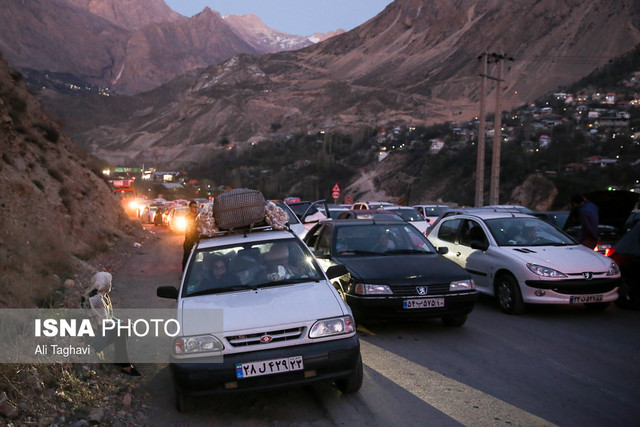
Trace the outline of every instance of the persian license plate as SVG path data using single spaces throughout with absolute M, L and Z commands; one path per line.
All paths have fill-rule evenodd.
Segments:
M 403 308 L 406 309 L 435 308 L 440 307 L 444 307 L 445 303 L 444 298 L 426 298 L 422 299 L 403 300 Z
M 578 296 L 570 296 L 570 304 L 592 303 L 601 302 L 603 301 L 603 295 L 580 295 Z
M 304 369 L 302 356 L 295 356 L 291 357 L 254 362 L 236 364 L 236 373 L 237 379 L 241 379 L 246 378 L 264 375 L 268 375 L 286 372 L 302 370 Z

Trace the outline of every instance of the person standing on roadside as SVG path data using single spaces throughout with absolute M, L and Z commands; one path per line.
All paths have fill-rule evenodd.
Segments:
M 574 195 L 571 199 L 571 205 L 577 212 L 581 227 L 579 239 L 580 244 L 593 249 L 598 245 L 599 239 L 598 224 L 599 226 L 599 211 L 596 205 L 581 195 Z
M 189 213 L 185 217 L 186 224 L 185 233 L 185 239 L 183 245 L 183 249 L 182 272 L 184 270 L 192 248 L 198 240 L 199 237 L 197 227 L 196 219 L 198 212 L 198 207 L 197 203 L 193 199 L 189 203 Z

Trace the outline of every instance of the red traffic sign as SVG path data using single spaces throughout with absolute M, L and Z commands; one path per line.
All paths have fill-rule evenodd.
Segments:
M 339 186 L 337 182 L 333 187 L 332 192 L 336 192 L 340 193 L 340 191 L 341 191 Z
M 332 198 L 334 199 L 338 199 L 340 196 L 340 192 L 338 191 L 333 191 L 332 194 Z

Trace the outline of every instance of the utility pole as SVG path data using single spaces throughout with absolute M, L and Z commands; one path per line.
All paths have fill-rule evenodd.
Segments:
M 475 207 L 482 207 L 484 203 L 484 183 L 485 147 L 485 87 L 486 83 L 488 58 L 486 53 L 484 53 L 477 58 L 483 60 L 483 73 L 481 74 L 480 99 L 480 108 L 478 132 L 478 138 L 476 170 L 475 203 Z
M 498 59 L 498 77 L 496 81 L 496 101 L 494 123 L 494 136 L 493 143 L 491 175 L 489 201 L 490 199 L 490 205 L 499 205 L 500 172 L 501 144 L 502 135 L 501 124 L 502 115 L 501 104 L 501 85 L 503 75 L 504 61 Z
M 504 64 L 504 60 L 514 61 L 514 59 L 504 54 L 498 54 L 494 52 L 490 54 L 484 53 L 477 58 L 484 60 L 480 94 L 480 119 L 478 133 L 478 147 L 476 173 L 476 189 L 475 206 L 480 208 L 483 204 L 484 188 L 485 122 L 485 99 L 485 85 L 486 77 L 496 81 L 496 106 L 494 122 L 494 133 L 492 162 L 489 199 L 490 205 L 495 205 L 499 203 L 500 161 L 502 131 L 501 133 L 502 124 L 501 89 L 500 84 L 503 80 Z M 498 64 L 498 78 L 487 75 L 487 64 L 490 62 Z

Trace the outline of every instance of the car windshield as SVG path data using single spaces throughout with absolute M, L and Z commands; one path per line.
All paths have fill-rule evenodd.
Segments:
M 344 225 L 337 228 L 332 251 L 338 256 L 363 255 L 415 254 L 436 253 L 435 249 L 425 237 L 414 227 L 406 223 L 400 223 L 396 224 L 390 224 Z
M 243 290 L 322 280 L 323 276 L 316 262 L 309 252 L 301 243 L 294 239 L 282 239 L 278 240 L 248 243 L 222 247 L 199 249 L 192 257 L 182 291 L 183 297 Z
M 573 238 L 551 225 L 537 218 L 517 217 L 489 219 L 485 222 L 491 233 L 499 246 L 553 246 L 576 245 L 577 243 Z
M 397 214 L 403 219 L 406 221 L 424 221 L 424 219 L 420 213 L 417 210 L 413 209 L 388 209 L 391 211 Z

